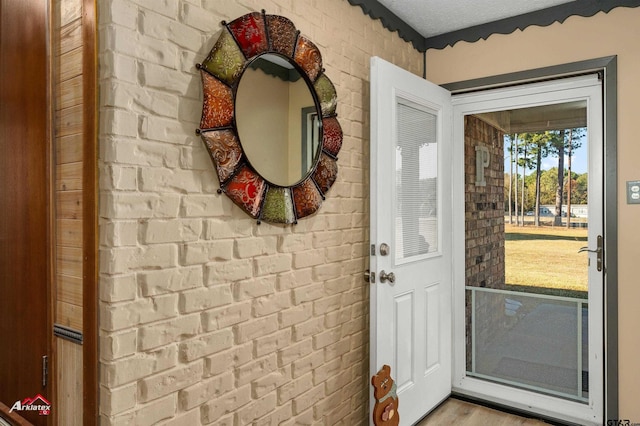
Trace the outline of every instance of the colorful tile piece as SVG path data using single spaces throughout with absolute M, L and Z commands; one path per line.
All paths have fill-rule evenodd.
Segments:
M 309 39 L 304 36 L 300 35 L 297 42 L 294 58 L 294 60 L 305 72 L 308 76 L 311 82 L 314 82 L 322 70 L 322 58 L 319 50 L 316 45 L 312 43 Z
M 337 161 L 334 159 L 323 153 L 320 159 L 317 167 L 313 175 L 313 178 L 322 192 L 325 195 L 334 183 L 337 177 L 338 171 Z
M 323 149 L 335 157 L 338 153 L 340 151 L 343 139 L 343 133 L 340 125 L 336 117 L 322 118 L 323 140 Z
M 246 211 L 252 218 L 258 218 L 266 184 L 263 178 L 258 175 L 251 169 L 245 165 L 238 172 L 222 189 L 231 199 L 235 203 Z
M 228 25 L 230 30 L 236 39 L 245 57 L 249 59 L 268 50 L 268 45 L 265 28 L 265 23 L 262 14 L 258 12 L 253 12 L 236 19 Z
M 222 81 L 229 85 L 233 85 L 240 76 L 245 61 L 245 57 L 232 36 L 225 28 L 206 59 L 203 61 L 202 66 Z
M 240 162 L 243 152 L 237 137 L 232 130 L 218 130 L 214 131 L 201 132 L 201 136 L 209 153 L 213 161 L 218 175 L 219 181 L 222 184 L 232 175 Z
M 300 185 L 293 188 L 294 201 L 296 214 L 299 219 L 310 215 L 317 211 L 322 203 L 323 199 L 318 189 L 311 179 L 307 179 Z
M 231 126 L 234 112 L 234 102 L 232 89 L 220 81 L 203 70 L 201 70 L 203 89 L 203 105 L 202 116 L 200 124 L 200 129 L 208 129 L 220 127 Z
M 320 100 L 321 108 L 323 117 L 335 114 L 337 105 L 337 95 L 335 87 L 329 78 L 324 73 L 314 82 L 314 87 L 319 100 Z
M 290 189 L 283 187 L 271 187 L 267 190 L 261 216 L 261 220 L 272 223 L 283 223 L 288 224 L 296 222 L 293 208 L 293 203 Z
M 267 24 L 269 35 L 271 42 L 271 50 L 281 54 L 290 58 L 293 56 L 293 50 L 296 42 L 297 32 L 294 24 L 287 17 L 272 15 L 267 15 Z

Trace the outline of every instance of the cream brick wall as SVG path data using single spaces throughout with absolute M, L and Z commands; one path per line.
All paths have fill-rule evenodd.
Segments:
M 102 425 L 189 425 L 366 424 L 368 420 L 368 288 L 360 277 L 367 264 L 368 224 L 368 152 L 369 58 L 375 54 L 419 75 L 423 57 L 408 44 L 342 0 L 103 0 L 99 1 L 100 155 L 100 412 Z M 285 15 L 322 50 L 325 71 L 336 86 L 339 100 L 338 113 L 345 139 L 339 158 L 339 177 L 318 214 L 292 226 L 257 225 L 225 196 L 217 194 L 218 181 L 202 142 L 195 134 L 201 114 L 201 82 L 194 63 L 203 61 L 221 29 L 220 22 L 263 8 L 270 14 Z

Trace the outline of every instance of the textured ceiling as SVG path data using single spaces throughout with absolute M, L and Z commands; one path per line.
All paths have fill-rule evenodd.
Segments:
M 377 0 L 383 5 L 408 24 L 425 38 L 496 21 L 567 3 L 573 3 L 575 0 Z

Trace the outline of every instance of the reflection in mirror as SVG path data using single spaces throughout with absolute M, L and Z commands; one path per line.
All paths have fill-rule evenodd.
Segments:
M 320 131 L 321 121 L 320 123 L 316 107 L 306 107 L 302 109 L 301 123 L 302 125 L 301 139 L 302 143 L 301 150 L 301 173 L 303 177 L 312 168 L 319 149 Z
M 321 126 L 316 105 L 309 86 L 305 80 L 287 58 L 274 54 L 267 54 L 259 57 L 251 62 L 241 77 L 236 94 L 236 122 L 240 142 L 249 161 L 259 174 L 271 183 L 282 186 L 291 186 L 305 178 L 311 170 L 319 153 Z

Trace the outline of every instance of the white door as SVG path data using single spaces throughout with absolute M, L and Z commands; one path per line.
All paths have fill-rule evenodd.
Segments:
M 451 167 L 451 97 L 449 92 L 375 56 L 371 61 L 371 197 L 370 236 L 371 246 L 370 267 L 375 279 L 370 285 L 370 371 L 372 376 L 386 364 L 391 366 L 391 374 L 397 386 L 400 425 L 411 425 L 435 407 L 451 393 L 451 309 L 452 230 Z M 375 402 L 371 391 L 371 408 Z
M 457 267 L 454 273 L 455 324 L 454 329 L 454 365 L 453 388 L 457 392 L 507 406 L 583 425 L 600 425 L 603 421 L 604 402 L 603 343 L 603 280 L 604 268 L 598 264 L 598 247 L 602 247 L 603 225 L 603 167 L 602 86 L 597 74 L 460 95 L 453 98 L 454 167 L 454 262 L 458 265 L 465 265 L 465 197 L 464 154 L 465 116 L 553 107 L 553 111 L 584 104 L 584 126 L 587 130 L 588 176 L 588 228 L 587 241 L 583 243 L 592 252 L 583 254 L 582 264 L 588 269 L 588 299 L 465 286 L 465 269 Z M 496 302 L 497 310 L 483 312 L 475 306 Z M 492 330 L 493 337 L 489 338 L 477 336 L 488 329 Z M 566 382 L 577 385 L 574 392 Z M 470 341 L 470 351 L 466 344 L 468 336 Z M 465 294 L 471 302 L 465 303 Z

